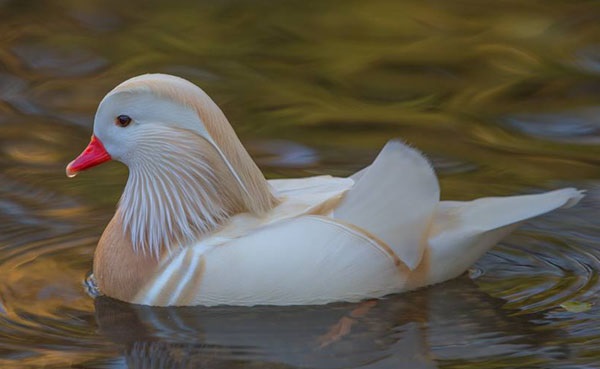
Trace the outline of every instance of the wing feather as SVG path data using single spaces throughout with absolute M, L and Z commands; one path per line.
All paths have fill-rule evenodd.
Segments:
M 339 219 L 362 228 L 371 233 L 389 245 L 403 262 L 412 270 L 417 267 L 421 260 L 425 245 L 423 241 L 439 200 L 439 185 L 433 169 L 425 157 L 417 151 L 398 141 L 390 141 L 375 160 L 373 164 L 353 177 L 357 182 L 346 194 L 334 212 L 334 218 Z

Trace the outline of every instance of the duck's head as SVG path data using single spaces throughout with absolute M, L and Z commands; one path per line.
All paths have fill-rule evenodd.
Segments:
M 158 148 L 149 146 L 158 138 L 168 139 L 174 132 L 186 131 L 207 141 L 222 155 L 224 161 L 231 164 L 223 151 L 234 151 L 228 147 L 236 145 L 236 137 L 219 108 L 201 89 L 188 81 L 178 77 L 161 74 L 148 74 L 132 78 L 120 84 L 106 95 L 101 102 L 95 115 L 92 139 L 87 148 L 67 166 L 67 175 L 71 177 L 82 171 L 112 159 L 122 162 L 130 167 L 142 164 L 152 158 Z M 217 136 L 218 143 L 212 136 Z
M 129 231 L 140 235 L 132 241 L 153 244 L 167 241 L 157 235 L 150 239 L 141 236 L 149 232 L 153 222 L 142 222 L 142 219 L 153 219 L 166 225 L 167 230 L 161 229 L 165 234 L 174 233 L 177 242 L 188 241 L 198 234 L 211 228 L 220 218 L 242 211 L 261 213 L 272 207 L 275 202 L 264 178 L 242 145 L 219 107 L 197 86 L 182 78 L 161 74 L 146 74 L 126 80 L 108 93 L 101 102 L 95 115 L 92 139 L 87 148 L 66 167 L 67 176 L 72 177 L 79 172 L 113 159 L 126 164 L 130 171 L 129 180 L 120 203 L 120 213 L 129 221 L 139 218 Z M 179 221 L 184 229 L 186 223 L 192 223 L 192 228 L 172 231 L 173 223 Z

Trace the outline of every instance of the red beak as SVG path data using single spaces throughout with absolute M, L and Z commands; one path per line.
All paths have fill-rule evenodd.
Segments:
M 66 170 L 67 177 L 73 177 L 81 171 L 93 167 L 110 160 L 111 158 L 101 141 L 93 134 L 90 142 L 83 152 L 74 160 L 67 165 Z

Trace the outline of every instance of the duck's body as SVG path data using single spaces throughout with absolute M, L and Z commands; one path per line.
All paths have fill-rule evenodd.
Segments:
M 480 199 L 470 202 L 440 202 L 438 182 L 430 165 L 420 153 L 397 141 L 389 142 L 371 166 L 349 178 L 320 177 L 265 181 L 239 143 L 221 112 L 198 88 L 179 78 L 161 75 L 146 75 L 129 80 L 107 95 L 96 116 L 95 135 L 107 145 L 91 143 L 130 166 L 130 178 L 116 214 L 100 240 L 94 260 L 94 273 L 100 290 L 109 296 L 130 302 L 151 305 L 192 305 L 319 304 L 337 301 L 356 301 L 414 289 L 458 276 L 521 221 L 576 202 L 583 196 L 576 189 L 565 189 L 538 195 Z M 121 143 L 98 121 L 121 113 L 118 98 L 134 105 L 152 98 L 162 99 L 163 107 L 145 106 L 154 108 L 154 114 L 186 122 L 166 128 L 140 115 L 138 126 L 127 143 L 136 145 L 136 149 L 122 152 Z M 79 157 L 67 169 L 73 173 L 108 159 L 82 163 Z M 209 114 L 196 104 L 192 94 L 198 94 L 201 103 L 210 105 Z M 143 143 L 157 136 L 152 150 L 143 151 Z M 155 156 L 147 164 L 142 160 L 149 155 Z M 173 109 L 181 109 L 181 114 L 171 114 Z

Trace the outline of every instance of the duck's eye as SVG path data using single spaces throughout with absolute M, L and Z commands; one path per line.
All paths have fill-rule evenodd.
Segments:
M 131 123 L 132 119 L 127 115 L 119 115 L 115 120 L 116 125 L 120 126 L 121 127 L 126 127 Z

